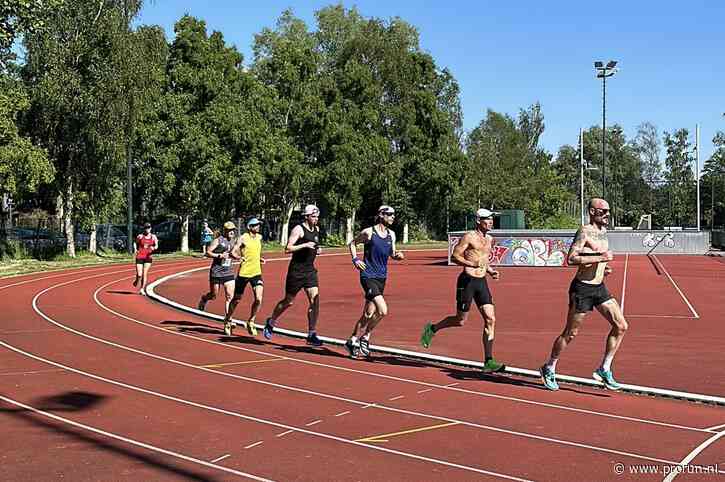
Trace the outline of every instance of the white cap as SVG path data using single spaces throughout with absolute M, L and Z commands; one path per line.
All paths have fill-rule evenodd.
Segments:
M 317 206 L 312 204 L 308 204 L 310 205 L 306 205 L 302 213 L 303 216 L 318 215 L 319 215 L 319 210 Z
M 492 217 L 500 214 L 499 212 L 495 212 L 484 208 L 481 208 L 476 211 L 476 218 L 479 219 L 483 219 Z
M 379 215 L 380 214 L 394 214 L 395 212 L 394 208 L 390 206 L 386 205 L 381 205 L 378 210 Z

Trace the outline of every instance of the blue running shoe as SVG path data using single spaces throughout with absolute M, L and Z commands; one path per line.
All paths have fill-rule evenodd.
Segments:
M 318 347 L 323 345 L 323 341 L 318 338 L 317 334 L 313 332 L 313 333 L 308 334 L 307 338 L 306 339 L 306 344 L 309 345 Z
M 270 317 L 266 321 L 265 326 L 263 330 L 263 335 L 265 339 L 270 340 L 272 339 L 274 330 L 274 326 Z
M 598 381 L 602 382 L 606 388 L 615 391 L 620 390 L 621 386 L 613 377 L 612 370 L 605 370 L 602 368 L 598 368 L 593 374 L 593 378 Z
M 554 370 L 550 369 L 545 365 L 540 367 L 539 371 L 541 375 L 541 378 L 546 388 L 553 391 L 559 390 L 559 386 L 556 380 L 555 374 Z

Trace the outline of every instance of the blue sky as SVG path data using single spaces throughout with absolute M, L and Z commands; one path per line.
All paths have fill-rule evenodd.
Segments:
M 515 115 L 519 110 L 537 101 L 541 103 L 546 125 L 541 145 L 554 154 L 562 144 L 576 144 L 579 128 L 601 124 L 601 81 L 595 78 L 593 61 L 613 59 L 619 61 L 620 72 L 607 82 L 607 124 L 620 123 L 629 139 L 635 135 L 637 126 L 646 120 L 655 124 L 660 132 L 689 128 L 693 145 L 695 125 L 701 124 L 702 162 L 713 153 L 712 139 L 717 130 L 725 130 L 725 26 L 725 2 L 715 0 L 682 2 L 662 1 L 557 2 L 445 1 L 419 0 L 379 1 L 361 0 L 356 2 L 340 2 L 349 8 L 355 5 L 363 16 L 383 18 L 400 17 L 418 28 L 421 47 L 432 55 L 439 66 L 448 68 L 460 84 L 465 127 L 468 131 L 478 125 L 488 109 Z M 251 62 L 253 36 L 265 27 L 273 27 L 282 10 L 289 8 L 314 29 L 314 11 L 335 2 L 318 1 L 148 0 L 139 18 L 140 23 L 161 25 L 172 39 L 174 23 L 186 12 L 206 21 L 209 31 L 218 30 L 245 55 L 245 63 Z

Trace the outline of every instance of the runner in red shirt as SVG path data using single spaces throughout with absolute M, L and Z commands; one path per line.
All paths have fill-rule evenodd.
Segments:
M 136 255 L 135 259 L 136 265 L 136 276 L 132 286 L 137 287 L 140 281 L 141 287 L 138 294 L 145 295 L 145 289 L 148 279 L 148 273 L 152 263 L 152 253 L 158 249 L 158 240 L 156 236 L 151 233 L 151 223 L 144 223 L 144 232 L 136 237 Z

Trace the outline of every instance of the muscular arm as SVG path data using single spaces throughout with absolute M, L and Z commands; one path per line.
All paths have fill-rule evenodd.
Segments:
M 304 234 L 303 229 L 300 225 L 296 225 L 293 229 L 288 240 L 288 242 L 285 248 L 285 253 L 293 253 L 302 249 L 308 248 L 307 244 L 294 245 Z
M 584 248 L 586 247 L 590 240 L 589 235 L 585 226 L 579 228 L 576 234 L 567 256 L 567 261 L 569 265 L 588 265 L 600 262 L 606 262 L 611 260 L 605 253 L 583 253 Z
M 363 244 L 367 242 L 371 237 L 369 233 L 371 230 L 371 228 L 364 229 L 355 237 L 348 243 L 348 248 L 352 259 L 357 258 L 357 251 L 356 244 Z
M 215 258 L 216 256 L 214 252 L 219 243 L 217 238 L 215 238 L 209 245 L 207 248 L 205 255 L 210 258 Z
M 231 257 L 238 260 L 242 258 L 242 254 L 244 246 L 244 235 L 243 235 L 238 238 L 237 239 L 231 252 Z
M 464 252 L 468 247 L 470 243 L 470 238 L 467 232 L 462 238 L 460 238 L 453 251 L 451 256 L 451 260 L 456 264 L 466 267 L 477 268 L 479 267 L 478 263 L 472 262 L 474 261 L 469 261 L 464 258 Z

